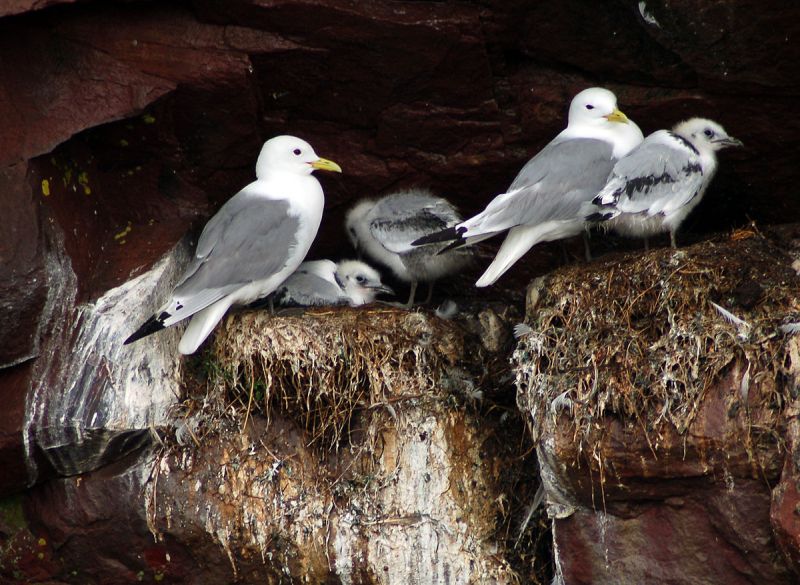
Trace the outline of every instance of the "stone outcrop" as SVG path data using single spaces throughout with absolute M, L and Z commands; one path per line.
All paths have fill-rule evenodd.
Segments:
M 174 501 L 187 486 L 172 480 L 191 469 L 174 460 L 178 449 L 159 461 L 175 472 L 162 482 L 173 490 L 143 515 L 143 491 L 151 488 L 154 437 L 175 435 L 175 409 L 205 378 L 194 379 L 197 361 L 176 359 L 174 330 L 126 348 L 118 344 L 155 308 L 205 219 L 251 178 L 257 150 L 265 139 L 281 132 L 301 135 L 346 171 L 341 177 L 322 177 L 327 199 L 323 225 L 310 257 L 352 255 L 341 231 L 344 212 L 356 199 L 411 185 L 430 186 L 470 214 L 506 187 L 522 164 L 561 128 L 569 97 L 590 84 L 615 90 L 621 106 L 647 133 L 693 115 L 712 116 L 747 147 L 723 155 L 719 173 L 679 240 L 687 245 L 756 221 L 756 229 L 800 218 L 795 153 L 800 120 L 794 113 L 798 82 L 800 8 L 791 3 L 769 10 L 752 1 L 590 2 L 583 0 L 528 2 L 342 2 L 335 0 L 252 0 L 172 2 L 75 2 L 68 0 L 16 0 L 0 6 L 0 211 L 6 219 L 0 225 L 0 480 L 1 578 L 101 582 L 115 574 L 189 580 L 194 567 L 170 574 L 165 555 L 193 563 L 190 547 L 168 527 L 165 509 L 184 512 L 219 579 L 251 570 L 276 577 L 260 554 L 270 549 L 247 533 L 228 541 L 234 562 L 204 519 Z M 697 431 L 699 459 L 678 459 L 691 424 L 731 406 L 729 394 L 708 392 L 688 422 L 663 438 L 680 476 L 637 482 L 638 467 L 622 477 L 639 501 L 670 501 L 647 508 L 638 521 L 620 511 L 626 495 L 604 484 L 605 509 L 577 470 L 547 485 L 553 514 L 555 485 L 573 486 L 573 516 L 555 521 L 555 549 L 561 573 L 580 583 L 613 560 L 628 568 L 631 549 L 596 544 L 650 533 L 640 526 L 672 510 L 676 534 L 687 534 L 695 518 L 703 519 L 685 548 L 642 569 L 669 574 L 671 559 L 692 554 L 715 529 L 730 546 L 721 557 L 745 577 L 759 570 L 780 582 L 797 562 L 795 428 L 785 408 L 785 452 L 771 450 L 757 479 L 748 469 L 751 455 L 725 440 L 712 451 L 737 463 L 707 462 L 709 436 Z M 515 412 L 506 361 L 511 347 L 506 326 L 530 281 L 561 263 L 560 248 L 544 244 L 490 291 L 470 287 L 493 248 L 479 250 L 476 266 L 440 288 L 441 295 L 455 295 L 466 312 L 467 345 L 494 331 L 484 373 L 472 372 L 475 393 Z M 499 500 L 509 534 L 525 526 L 517 552 L 488 561 L 491 538 L 467 542 L 467 533 L 421 521 L 408 530 L 430 530 L 505 576 L 508 565 L 524 580 L 545 579 L 547 527 L 536 513 L 526 522 L 527 490 L 510 506 Z M 335 547 L 309 561 L 318 576 L 328 571 L 356 582 L 381 579 L 380 552 L 365 549 L 348 564 L 335 555 Z M 539 447 L 539 456 L 555 470 L 577 457 L 564 440 Z M 602 439 L 621 436 L 644 459 L 651 452 L 652 428 L 631 436 L 624 425 Z M 735 498 L 707 470 L 729 470 L 735 486 L 753 497 L 738 499 L 738 515 L 725 507 Z M 459 415 L 460 432 L 479 438 L 486 419 L 480 409 Z M 731 388 L 756 387 L 755 372 L 742 365 L 725 372 Z M 227 437 L 195 456 L 209 462 L 234 448 Z M 758 304 L 764 285 L 748 280 L 735 298 Z M 450 434 L 436 426 L 426 447 L 451 448 Z M 270 435 L 256 411 L 248 445 Z M 598 253 L 632 246 L 616 239 L 595 239 Z M 303 540 L 283 523 L 271 524 L 291 547 Z M 335 516 L 340 536 L 355 503 L 351 497 Z M 411 429 L 398 423 L 397 454 L 401 459 L 414 445 L 400 435 Z M 483 475 L 493 455 L 463 453 Z M 743 521 L 754 527 L 746 543 L 730 536 Z M 562 415 L 547 432 L 565 437 L 569 419 Z M 350 525 L 348 543 L 362 542 L 370 531 Z M 522 430 L 507 442 L 527 451 L 529 438 Z M 422 409 L 408 414 L 417 426 L 430 419 Z M 711 569 L 697 565 L 685 574 L 703 579 Z M 737 418 L 725 432 L 753 428 Z M 132 506 L 113 510 L 116 492 Z M 299 438 L 292 448 L 316 458 Z M 581 256 L 579 244 L 568 243 L 567 255 Z M 321 501 L 341 503 L 336 497 L 320 492 Z M 597 453 L 614 454 L 600 439 Z M 379 456 L 375 473 L 389 473 Z M 783 348 L 794 365 L 797 349 Z M 453 502 L 436 502 L 449 515 Z M 523 480 L 535 481 L 532 463 Z M 150 528 L 165 539 L 153 544 Z M 475 317 L 491 301 L 494 310 Z
M 797 292 L 800 288 L 800 273 L 792 266 L 800 256 L 800 234 L 796 227 L 776 233 L 739 232 L 727 241 L 709 241 L 681 250 L 656 251 L 642 256 L 613 257 L 590 264 L 563 269 L 539 280 L 530 292 L 526 333 L 516 351 L 520 408 L 527 413 L 534 436 L 548 513 L 553 517 L 554 551 L 563 583 L 636 582 L 701 583 L 793 583 L 797 580 L 795 513 L 796 502 L 795 403 L 800 378 Z
M 516 581 L 520 553 L 513 549 L 512 510 L 532 498 L 535 484 L 518 469 L 519 446 L 505 439 L 521 432 L 518 426 L 485 412 L 473 396 L 481 363 L 487 356 L 461 324 L 398 309 L 325 309 L 296 317 L 273 317 L 261 311 L 228 318 L 203 366 L 213 372 L 211 385 L 197 388 L 173 410 L 170 425 L 160 425 L 161 446 L 142 457 L 131 457 L 93 472 L 51 481 L 31 492 L 26 504 L 28 516 L 36 519 L 34 536 L 15 543 L 19 550 L 41 554 L 54 574 L 122 584 L 151 580 L 173 582 L 280 582 L 300 576 L 312 582 L 374 583 Z M 37 574 L 31 565 L 16 560 L 15 570 L 29 579 Z

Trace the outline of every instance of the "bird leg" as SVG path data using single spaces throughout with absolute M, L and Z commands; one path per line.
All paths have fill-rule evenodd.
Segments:
M 569 265 L 570 261 L 569 253 L 566 245 L 564 241 L 559 241 L 558 246 L 561 254 L 561 261 L 562 265 Z
M 418 282 L 414 281 L 411 284 L 410 288 L 410 292 L 408 300 L 405 306 L 409 310 L 413 305 L 416 290 Z
M 676 235 L 675 231 L 670 231 L 670 237 L 671 245 L 672 249 L 677 249 L 676 239 Z
M 585 258 L 587 263 L 592 261 L 592 257 L 589 240 L 589 234 L 587 230 L 582 233 L 582 238 L 584 246 Z
M 431 303 L 433 294 L 434 286 L 434 285 L 433 281 L 431 281 L 427 283 L 428 288 L 428 292 L 425 300 L 423 304 L 427 305 Z

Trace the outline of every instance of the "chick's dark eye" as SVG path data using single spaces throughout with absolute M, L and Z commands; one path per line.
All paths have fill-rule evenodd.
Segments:
M 293 154 L 297 156 L 301 155 L 302 151 L 298 148 L 299 149 L 294 149 Z
M 714 134 L 713 130 L 709 129 L 706 129 L 704 132 L 705 136 L 709 138 L 713 137 L 714 135 Z
M 591 110 L 594 109 L 594 106 L 590 104 L 588 104 L 585 106 L 587 110 Z
M 356 277 L 356 281 L 359 283 L 363 283 L 366 280 L 364 276 L 360 275 Z

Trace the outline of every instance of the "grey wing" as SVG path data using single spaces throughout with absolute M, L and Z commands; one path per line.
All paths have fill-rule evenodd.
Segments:
M 411 243 L 419 238 L 452 226 L 460 221 L 460 217 L 452 206 L 443 199 L 410 194 L 386 198 L 378 203 L 370 214 L 369 229 L 372 236 L 385 248 L 391 252 L 398 253 L 408 252 L 414 249 Z
M 618 161 L 613 170 L 606 185 L 593 200 L 595 204 L 601 206 L 612 206 L 624 213 L 646 213 L 650 215 L 669 212 L 686 204 L 699 193 L 703 183 L 703 172 L 698 155 L 685 148 L 677 148 L 659 141 L 645 142 L 627 156 Z
M 510 186 L 509 191 L 496 197 L 481 214 L 463 223 L 469 228 L 482 233 L 499 232 L 518 225 L 533 225 L 547 221 L 575 219 L 581 215 L 581 206 L 592 198 L 604 186 L 609 173 L 613 167 L 612 145 L 604 141 L 593 139 L 553 140 L 525 165 Z
M 332 305 L 345 303 L 347 299 L 340 287 L 317 275 L 303 272 L 295 272 L 282 284 L 276 292 L 276 298 L 280 304 L 292 304 L 304 306 Z
M 289 204 L 285 201 L 254 197 L 243 190 L 226 203 L 206 225 L 198 241 L 195 256 L 173 294 L 173 298 L 188 309 L 187 314 L 191 314 L 220 299 L 246 284 L 268 277 L 284 268 L 293 248 L 297 243 L 298 219 L 288 215 Z

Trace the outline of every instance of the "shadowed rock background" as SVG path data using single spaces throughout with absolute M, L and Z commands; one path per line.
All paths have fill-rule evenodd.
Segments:
M 127 2 L 16 0 L 0 5 L 0 496 L 0 578 L 10 582 L 304 582 L 383 583 L 431 582 L 717 583 L 796 583 L 800 558 L 797 403 L 798 335 L 788 326 L 799 319 L 797 153 L 800 149 L 800 6 L 790 2 L 768 8 L 752 0 L 349 2 L 335 0 Z M 119 343 L 156 307 L 179 274 L 194 234 L 224 201 L 254 177 L 254 162 L 263 140 L 283 132 L 301 136 L 344 169 L 342 176 L 321 176 L 326 195 L 325 217 L 310 257 L 352 256 L 341 231 L 344 213 L 357 199 L 412 185 L 428 186 L 471 215 L 509 184 L 519 168 L 563 127 L 569 99 L 592 84 L 608 87 L 646 134 L 691 116 L 711 116 L 746 147 L 722 153 L 719 174 L 678 238 L 687 251 L 639 253 L 639 244 L 604 236 L 592 242 L 610 261 L 564 269 L 560 247 L 545 244 L 527 255 L 497 286 L 479 291 L 471 287 L 494 249 L 483 247 L 473 269 L 441 287 L 436 299 L 454 296 L 467 313 L 453 322 L 372 309 L 309 316 L 331 348 L 309 357 L 308 322 L 235 314 L 198 358 L 178 360 L 176 330 L 124 348 Z M 619 300 L 624 323 L 586 320 L 587 353 L 555 357 L 526 338 L 516 348 L 509 327 L 524 318 L 528 282 L 547 273 L 546 288 L 564 295 L 527 294 L 527 323 L 556 340 L 584 299 L 565 282 L 589 281 L 601 304 Z M 700 366 L 638 377 L 593 374 L 584 368 L 616 364 L 600 350 L 645 331 L 642 355 L 616 353 L 627 371 L 668 366 L 647 352 L 686 351 Z M 707 298 L 749 322 L 748 338 L 728 345 L 696 328 L 720 317 Z M 660 304 L 648 295 L 666 283 L 698 293 Z M 529 515 L 541 462 L 546 506 Z M 653 401 L 632 399 L 629 389 L 652 390 Z M 338 376 L 315 379 L 319 363 Z M 743 326 L 722 320 L 734 340 Z M 323 396 L 313 409 L 300 398 Z M 536 311 L 563 311 L 546 321 Z M 677 316 L 694 315 L 684 331 Z M 567 252 L 581 257 L 578 241 Z

